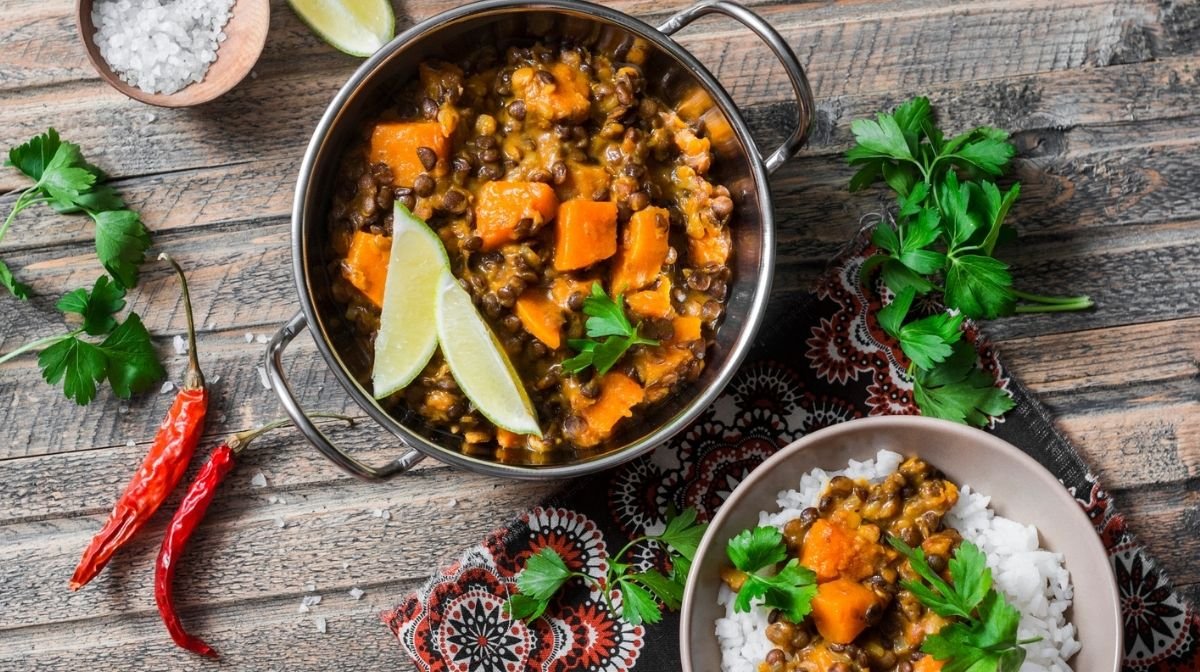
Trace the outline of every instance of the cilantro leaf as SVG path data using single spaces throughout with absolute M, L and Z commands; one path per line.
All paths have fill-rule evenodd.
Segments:
M 121 398 L 129 398 L 132 394 L 144 391 L 167 374 L 159 362 L 149 333 L 136 313 L 130 313 L 123 323 L 118 326 L 99 346 L 107 357 L 106 373 L 115 394 Z
M 800 565 L 798 559 L 793 558 L 775 576 L 762 576 L 755 574 L 749 574 L 737 594 L 734 605 L 735 612 L 748 612 L 752 609 L 751 601 L 762 597 L 764 607 L 780 610 L 794 623 L 799 623 L 811 610 L 811 602 L 817 593 L 816 576 L 813 571 Z
M 706 528 L 705 524 L 696 522 L 698 513 L 695 508 L 689 507 L 669 519 L 663 532 L 653 538 L 665 543 L 677 553 L 690 561 L 693 560 Z
M 529 557 L 524 568 L 517 578 L 517 584 L 521 593 L 538 600 L 549 600 L 571 578 L 572 573 L 561 556 L 552 548 L 547 546 L 542 548 L 539 552 Z
M 31 291 L 30 286 L 26 284 L 16 280 L 8 266 L 2 261 L 0 261 L 0 286 L 4 287 L 14 296 L 19 299 L 24 300 L 29 298 Z
M 648 624 L 656 624 L 662 620 L 662 615 L 658 604 L 650 593 L 645 589 L 627 580 L 618 581 L 618 587 L 622 600 L 622 613 L 625 619 L 634 625 L 639 625 L 644 622 Z
M 108 276 L 100 276 L 90 292 L 84 288 L 77 289 L 63 296 L 55 306 L 64 313 L 74 313 L 83 317 L 83 330 L 90 335 L 102 335 L 110 332 L 118 325 L 114 315 L 122 310 L 126 304 L 124 300 L 125 290 L 117 284 L 109 282 Z
M 549 600 L 539 600 L 519 592 L 512 594 L 504 604 L 504 610 L 510 617 L 522 620 L 533 620 L 541 616 L 549 604 Z
M 967 317 L 992 319 L 1013 313 L 1016 297 L 1012 289 L 1012 278 L 1006 263 L 992 257 L 975 254 L 967 254 L 959 256 L 949 255 L 945 282 L 945 295 L 947 304 L 956 307 Z
M 96 226 L 96 250 L 100 261 L 117 282 L 127 288 L 135 286 L 137 282 L 138 270 L 145 258 L 145 252 L 150 246 L 149 234 L 137 213 L 128 210 L 98 212 L 93 216 Z
M 81 406 L 86 405 L 94 399 L 97 384 L 103 381 L 106 375 L 107 357 L 101 348 L 73 336 L 53 344 L 41 352 L 38 357 L 38 364 L 47 383 L 55 386 L 62 380 L 65 395 Z
M 879 113 L 876 120 L 860 119 L 851 123 L 851 130 L 858 144 L 853 148 L 847 154 L 851 164 L 872 158 L 891 158 L 912 160 L 913 156 L 904 134 L 893 115 Z
M 735 568 L 745 573 L 753 573 L 783 561 L 787 558 L 787 548 L 783 541 L 782 533 L 775 526 L 759 526 L 752 529 L 744 530 L 728 542 L 726 552 Z
M 636 582 L 650 590 L 658 600 L 669 609 L 675 610 L 680 608 L 682 601 L 684 588 L 683 584 L 667 577 L 657 570 L 650 569 L 643 572 L 636 573 L 629 576 L 627 580 Z
M 84 192 L 90 189 L 96 180 L 96 175 L 91 172 L 84 162 L 78 145 L 72 143 L 62 142 L 58 146 L 50 161 L 45 166 L 41 176 L 38 180 L 36 186 L 47 194 L 55 202 L 61 204 L 72 204 Z
M 56 154 L 61 144 L 57 131 L 51 127 L 46 133 L 37 135 L 25 143 L 9 150 L 8 158 L 5 165 L 14 167 L 28 177 L 36 182 L 40 180 L 46 168 Z
M 985 372 L 974 367 L 978 355 L 966 341 L 961 341 L 955 345 L 954 353 L 941 365 L 930 371 L 918 370 L 913 377 L 914 399 L 924 415 L 980 426 L 986 425 L 990 416 L 999 416 L 1011 409 L 1014 405 L 1012 398 L 1006 391 L 996 386 L 993 378 Z
M 623 294 L 617 294 L 615 301 L 605 293 L 598 282 L 594 282 L 589 297 L 584 300 L 583 310 L 589 317 L 585 323 L 588 339 L 570 339 L 567 344 L 579 354 L 562 362 L 563 369 L 569 373 L 578 373 L 590 366 L 594 367 L 597 373 L 602 375 L 611 369 L 630 347 L 641 344 L 654 346 L 658 345 L 658 341 L 639 337 L 637 328 L 630 323 L 624 311 Z

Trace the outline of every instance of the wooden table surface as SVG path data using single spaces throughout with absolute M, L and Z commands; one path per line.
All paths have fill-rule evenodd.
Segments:
M 1004 319 L 988 325 L 1012 371 L 1041 397 L 1128 514 L 1130 524 L 1192 599 L 1200 597 L 1200 184 L 1200 4 L 1192 0 L 822 1 L 749 3 L 783 33 L 806 65 L 819 105 L 810 146 L 774 176 L 780 255 L 771 311 L 784 311 L 881 200 L 880 194 L 848 195 L 842 153 L 848 146 L 850 121 L 919 93 L 931 96 L 949 130 L 987 123 L 1015 131 L 1024 193 L 1014 213 L 1022 242 L 1004 251 L 1024 289 L 1092 294 L 1098 309 L 1075 315 Z M 153 231 L 155 250 L 168 250 L 190 268 L 204 369 L 215 382 L 208 443 L 281 414 L 257 372 L 265 347 L 252 337 L 271 333 L 298 309 L 288 250 L 289 211 L 299 159 L 320 112 L 360 61 L 335 52 L 313 36 L 281 0 L 273 1 L 271 34 L 254 76 L 212 105 L 186 110 L 155 109 L 129 101 L 97 79 L 76 36 L 71 0 L 9 0 L 0 14 L 0 147 L 13 146 L 52 124 L 104 170 Z M 408 669 L 397 645 L 377 617 L 441 563 L 556 486 L 484 478 L 427 461 L 409 476 L 384 485 L 363 484 L 341 473 L 293 435 L 281 433 L 249 453 L 220 494 L 180 571 L 177 586 L 187 624 L 223 652 L 225 669 Z M 144 452 L 172 397 L 153 391 L 124 403 L 105 390 L 89 407 L 79 408 L 40 380 L 34 356 L 0 365 L 0 669 L 216 669 L 173 647 L 153 609 L 152 562 L 167 518 L 162 513 L 87 588 L 72 594 L 65 585 L 81 552 Z M 28 304 L 0 295 L 0 353 L 60 328 L 56 297 L 97 277 L 88 218 L 57 216 L 39 208 L 22 214 L 0 248 L 0 255 L 38 294 Z M 792 115 L 786 79 L 770 54 L 747 30 L 715 17 L 698 22 L 680 38 L 725 84 L 765 143 L 778 142 Z M 176 382 L 186 363 L 171 346 L 185 326 L 176 284 L 162 263 L 152 262 L 129 302 L 144 318 Z M 309 406 L 349 409 L 349 403 L 306 336 L 289 351 L 290 374 Z M 383 461 L 397 450 L 381 431 L 367 427 L 338 434 L 367 460 Z M 655 24 L 684 3 L 620 0 L 608 3 Z M 436 0 L 396 3 L 400 29 L 458 3 Z M 7 213 L 22 182 L 10 168 L 0 172 L 0 212 Z M 309 614 L 297 612 L 309 586 L 323 599 Z M 318 633 L 313 616 L 324 616 L 328 632 Z M 354 586 L 366 592 L 357 602 L 346 594 Z M 267 487 L 250 484 L 261 471 Z

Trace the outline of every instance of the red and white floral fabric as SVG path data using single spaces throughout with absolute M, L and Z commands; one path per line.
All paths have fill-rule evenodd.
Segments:
M 526 557 L 549 545 L 559 552 L 571 568 L 599 578 L 605 574 L 609 549 L 620 548 L 630 537 L 662 530 L 666 510 L 696 507 L 702 519 L 709 519 L 743 477 L 777 449 L 811 431 L 862 416 L 916 413 L 904 357 L 874 319 L 880 298 L 860 286 L 857 273 L 868 251 L 861 247 L 837 260 L 814 292 L 765 329 L 750 357 L 721 396 L 688 429 L 654 452 L 610 472 L 571 483 L 562 493 L 496 531 L 382 617 L 420 672 L 494 672 L 587 670 L 592 672 L 663 671 L 678 669 L 678 617 L 672 614 L 654 626 L 633 626 L 609 611 L 601 595 L 573 581 L 540 619 L 527 623 L 505 617 L 501 608 Z M 1125 625 L 1125 670 L 1191 672 L 1200 671 L 1200 615 L 1182 599 L 1126 527 L 1124 520 L 1076 452 L 1053 428 L 1043 408 L 1006 374 L 993 349 L 972 326 L 968 333 L 983 363 L 1018 400 L 1017 408 L 991 430 L 1029 453 L 1058 476 L 1089 514 L 1106 546 L 1120 587 Z M 646 565 L 664 562 L 651 550 L 635 560 Z

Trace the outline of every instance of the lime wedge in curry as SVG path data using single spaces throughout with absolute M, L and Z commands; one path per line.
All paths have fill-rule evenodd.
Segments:
M 375 398 L 383 398 L 408 385 L 429 362 L 437 346 L 436 309 L 442 276 L 449 273 L 449 263 L 443 244 L 434 231 L 397 202 L 394 208 L 393 234 L 383 298 L 379 330 L 376 338 L 373 383 Z
M 366 57 L 371 55 L 395 36 L 395 17 L 389 0 L 288 0 L 292 8 L 307 25 L 325 41 L 339 50 L 353 56 Z
M 482 414 L 498 427 L 518 434 L 542 436 L 532 404 L 520 379 L 499 342 L 479 314 L 470 297 L 448 270 L 442 277 L 437 307 L 437 332 L 443 354 L 459 387 Z

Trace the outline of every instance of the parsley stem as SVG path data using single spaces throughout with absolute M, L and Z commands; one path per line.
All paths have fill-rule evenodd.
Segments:
M 69 333 L 51 336 L 36 340 L 26 344 L 9 353 L 0 357 L 0 365 L 20 355 L 30 351 L 44 348 L 77 336 L 85 332 L 82 327 Z
M 1015 313 L 1041 313 L 1075 311 L 1083 310 L 1093 307 L 1094 303 L 1088 296 L 1062 297 L 1047 296 L 1032 294 L 1018 290 L 1014 290 L 1014 294 L 1017 298 L 1031 302 L 1036 305 L 1020 305 L 1015 308 Z
M 19 212 L 32 203 L 30 197 L 37 187 L 36 185 L 23 191 L 14 202 L 12 208 L 9 213 L 4 222 L 0 227 L 0 240 L 2 240 L 10 226 L 12 221 Z

